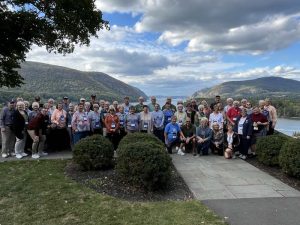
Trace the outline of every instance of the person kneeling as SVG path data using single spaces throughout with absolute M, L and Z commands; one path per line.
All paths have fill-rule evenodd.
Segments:
M 169 154 L 172 154 L 172 147 L 178 145 L 180 142 L 180 138 L 184 138 L 184 136 L 179 126 L 176 122 L 177 121 L 177 117 L 176 116 L 172 116 L 171 118 L 171 122 L 166 125 L 164 133 L 165 139 L 165 143 Z
M 239 135 L 233 131 L 233 126 L 230 122 L 228 125 L 227 123 L 227 131 L 224 135 L 224 156 L 226 159 L 235 158 L 236 158 L 235 154 L 238 150 L 238 147 L 240 143 Z
M 220 127 L 218 123 L 214 122 L 212 126 L 213 130 L 212 135 L 211 146 L 210 146 L 212 153 L 217 154 L 220 156 L 223 156 L 223 140 L 224 134 L 222 129 L 220 129 Z
M 181 140 L 180 149 L 179 147 L 178 153 L 179 155 L 183 155 L 186 154 L 182 151 L 186 146 L 186 151 L 192 144 L 192 152 L 195 157 L 196 153 L 195 148 L 196 141 L 195 136 L 196 138 L 196 128 L 192 123 L 191 125 L 191 120 L 188 116 L 186 119 L 186 123 L 182 126 L 182 132 L 184 136 Z

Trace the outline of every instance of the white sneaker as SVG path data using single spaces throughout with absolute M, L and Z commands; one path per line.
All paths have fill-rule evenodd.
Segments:
M 243 160 L 244 160 L 248 157 L 245 155 L 243 155 L 239 157 Z
M 41 156 L 47 156 L 48 154 L 49 153 L 43 151 L 38 154 Z
M 12 151 L 11 156 L 15 156 L 17 155 L 13 152 Z
M 233 153 L 232 159 L 236 159 L 236 155 L 234 154 Z
M 4 153 L 2 154 L 2 158 L 7 158 L 8 156 L 8 154 Z
M 18 159 L 22 159 L 24 157 L 20 154 L 16 154 L 16 158 Z
M 22 153 L 20 154 L 24 157 L 28 156 L 28 154 L 26 153 Z
M 176 151 L 180 150 L 179 149 L 178 145 L 177 147 L 176 145 Z
M 37 159 L 41 157 L 40 156 L 39 154 L 33 154 L 32 157 L 33 159 Z
M 180 149 L 179 149 L 177 153 L 177 154 L 182 156 L 186 154 Z

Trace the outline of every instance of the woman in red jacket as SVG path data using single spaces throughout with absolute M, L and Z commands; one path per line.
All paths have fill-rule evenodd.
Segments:
M 119 138 L 119 126 L 120 128 L 119 119 L 115 112 L 116 111 L 113 105 L 111 105 L 108 110 L 109 114 L 105 117 L 105 126 L 107 130 L 107 136 L 108 138 L 112 143 L 114 147 L 114 150 L 116 150 L 118 146 Z
M 32 148 L 32 158 L 37 160 L 40 156 L 44 156 L 49 154 L 45 152 L 43 152 L 45 140 L 46 140 L 46 136 L 44 135 L 43 134 L 43 129 L 45 129 L 48 124 L 44 121 L 48 120 L 48 108 L 43 108 L 40 113 L 39 113 L 32 119 L 30 121 L 28 125 L 28 129 L 27 131 L 29 135 L 33 141 Z

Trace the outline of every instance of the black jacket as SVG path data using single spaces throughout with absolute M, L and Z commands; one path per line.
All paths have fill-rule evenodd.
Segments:
M 248 136 L 251 136 L 253 131 L 253 123 L 251 119 L 251 117 L 247 116 L 247 117 L 243 125 L 243 133 L 242 137 L 245 138 Z M 241 118 L 241 116 L 238 116 L 236 122 L 235 120 L 234 132 L 238 133 L 238 125 Z
M 23 139 L 24 137 L 24 132 L 26 124 L 28 124 L 28 116 L 26 111 L 23 112 L 26 114 L 27 120 L 26 122 L 25 120 L 21 113 L 17 110 L 14 112 L 13 119 L 13 124 L 12 128 L 15 135 L 18 139 Z

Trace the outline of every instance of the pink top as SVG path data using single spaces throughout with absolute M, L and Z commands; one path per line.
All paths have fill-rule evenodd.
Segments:
M 66 111 L 62 109 L 62 110 L 55 109 L 51 116 L 51 122 L 61 127 L 65 127 L 66 125 L 66 121 L 67 115 Z

